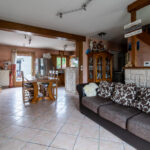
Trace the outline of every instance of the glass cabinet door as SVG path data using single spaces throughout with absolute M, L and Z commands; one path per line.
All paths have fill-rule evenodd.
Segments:
M 103 60 L 102 56 L 98 56 L 96 62 L 97 60 L 96 64 L 97 66 L 96 67 L 97 69 L 96 80 L 99 81 L 103 78 L 103 67 L 102 69 L 103 64 Z
M 106 64 L 106 68 L 105 77 L 106 79 L 110 79 L 111 77 L 111 61 L 110 57 L 106 57 L 105 60 Z
M 94 69 L 93 56 L 89 56 L 88 61 L 88 76 L 89 80 L 94 80 Z

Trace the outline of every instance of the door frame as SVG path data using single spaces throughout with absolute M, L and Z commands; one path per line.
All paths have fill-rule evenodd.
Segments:
M 35 76 L 35 52 L 25 52 L 25 51 L 17 51 L 17 56 L 31 56 L 32 57 L 32 66 L 31 66 L 31 69 L 32 69 L 32 76 Z M 16 76 L 15 76 L 15 87 L 21 87 L 22 86 L 22 81 L 21 82 L 18 82 L 16 81 Z M 15 74 L 16 75 L 16 73 Z M 16 71 L 15 71 L 16 72 Z

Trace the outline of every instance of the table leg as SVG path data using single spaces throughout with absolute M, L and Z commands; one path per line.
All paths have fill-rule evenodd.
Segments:
M 37 82 L 35 82 L 33 83 L 34 91 L 34 96 L 31 103 L 36 103 L 38 100 L 38 86 Z
M 53 82 L 49 82 L 48 89 L 47 88 L 48 92 L 50 101 L 51 100 L 55 100 L 52 90 L 52 86 Z

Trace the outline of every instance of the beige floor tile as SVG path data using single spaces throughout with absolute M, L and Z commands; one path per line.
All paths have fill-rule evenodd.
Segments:
M 43 145 L 49 146 L 49 145 L 55 137 L 56 135 L 56 133 L 52 132 L 45 131 L 41 131 L 36 135 L 35 136 L 32 140 L 31 138 L 31 142 L 34 143 L 35 143 Z
M 59 123 L 55 121 L 51 121 L 47 123 L 42 126 L 41 128 L 47 130 L 54 132 L 58 132 L 61 128 L 63 125 L 62 123 Z
M 13 137 L 13 138 L 25 141 L 29 141 L 36 135 L 38 135 L 36 134 L 40 131 L 38 130 L 29 128 L 25 128 L 20 131 L 14 136 Z
M 83 120 L 79 118 L 75 117 L 69 117 L 67 121 L 66 122 L 66 123 L 71 124 L 81 125 Z
M 116 142 L 122 142 L 122 140 L 107 130 L 101 127 L 100 130 L 100 139 L 102 139 Z
M 65 124 L 60 131 L 62 133 L 70 134 L 75 135 L 77 135 L 78 134 L 80 129 L 80 125 L 72 124 Z
M 26 143 L 18 140 L 10 139 L 12 140 L 9 140 L 1 144 L 0 145 L 0 149 L 3 150 L 20 150 L 22 147 L 23 149 L 23 147 L 25 144 Z
M 100 135 L 98 129 L 99 129 L 99 125 L 84 115 L 80 113 L 78 105 L 78 95 L 67 94 L 63 88 L 58 88 L 58 99 L 53 103 L 46 101 L 41 101 L 36 104 L 31 104 L 27 107 L 24 106 L 21 100 L 22 98 L 22 88 L 12 88 L 3 90 L 0 94 L 0 150 L 21 150 L 22 146 L 28 141 L 28 144 L 23 148 L 29 150 L 40 150 L 44 149 L 57 150 L 72 150 L 75 143 L 75 150 L 97 150 L 100 143 L 101 147 L 100 150 L 107 149 L 111 150 L 116 149 L 114 150 L 122 149 L 122 140 L 117 137 L 110 132 L 101 127 L 100 128 Z M 126 143 L 123 142 L 124 150 L 136 150 Z M 52 148 L 43 146 L 49 145 L 52 142 Z M 76 137 L 80 130 L 79 136 L 76 142 Z M 100 136 L 100 140 L 98 140 L 98 133 Z M 38 129 L 44 129 L 42 130 L 36 130 Z M 56 131 L 58 135 L 56 137 Z M 9 137 L 12 137 L 11 141 Z M 32 144 L 29 142 L 33 142 Z
M 1 137 L 0 135 L 0 145 L 8 141 L 9 139 L 6 137 L 1 136 L 3 137 Z
M 19 131 L 23 129 L 23 127 L 13 125 L 9 127 L 2 130 L 1 129 L 0 135 L 8 137 L 11 137 L 18 133 Z
M 11 124 L 3 123 L 1 120 L 0 125 L 0 130 L 2 130 L 9 127 L 10 125 Z
M 113 142 L 105 140 L 100 140 L 100 150 L 125 150 L 123 148 L 123 144 L 121 143 Z
M 22 126 L 25 127 L 30 127 L 31 126 L 34 119 L 30 117 L 21 117 L 20 119 L 16 121 L 16 125 Z
M 83 120 L 85 116 L 78 111 L 76 110 L 77 111 L 73 111 L 71 115 L 72 118 L 79 118 L 77 119 Z
M 82 125 L 79 136 L 83 137 L 92 138 L 99 139 L 99 131 L 100 133 L 99 128 L 91 126 L 86 125 L 88 126 L 86 126 L 85 124 L 83 127 Z
M 47 150 L 48 148 L 48 147 L 36 144 L 29 143 L 25 145 L 22 150 Z
M 41 120 L 38 120 L 34 121 L 32 123 L 28 124 L 29 129 L 30 128 L 41 129 L 41 128 L 44 124 Z
M 64 149 L 60 149 L 51 147 L 47 150 L 66 150 Z
M 99 127 L 99 125 L 97 123 L 90 119 L 86 117 L 83 121 L 82 125 L 83 123 L 83 125 L 87 125 L 95 127 Z
M 76 142 L 74 150 L 98 150 L 98 141 L 92 139 L 80 137 L 76 140 L 78 141 Z
M 124 149 L 127 150 L 137 150 L 135 148 L 130 145 L 125 143 L 124 145 Z
M 64 134 L 59 133 L 61 134 L 58 134 L 56 138 L 52 144 L 51 146 L 53 147 L 60 148 L 68 150 L 72 150 L 73 147 L 76 139 L 76 136 Z

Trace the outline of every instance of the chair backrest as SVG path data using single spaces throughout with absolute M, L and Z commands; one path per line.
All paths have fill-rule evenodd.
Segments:
M 51 78 L 53 74 L 53 70 L 49 70 L 49 75 Z
M 55 72 L 57 71 L 53 70 L 53 78 L 55 78 Z
M 55 73 L 55 78 L 58 78 L 58 70 L 56 70 Z
M 25 80 L 24 79 L 24 73 L 25 72 L 21 71 L 22 81 L 22 87 L 24 87 Z
M 49 76 L 53 78 L 58 78 L 58 70 L 50 70 L 49 72 Z

